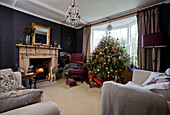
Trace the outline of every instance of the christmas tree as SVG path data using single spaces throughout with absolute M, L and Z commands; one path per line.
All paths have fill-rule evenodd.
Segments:
M 89 78 L 90 82 L 91 82 L 94 77 L 98 78 L 102 78 L 104 80 L 113 80 L 117 82 L 121 82 L 123 79 L 123 78 L 122 74 L 125 69 L 125 67 L 129 65 L 130 59 L 129 55 L 126 52 L 125 47 L 120 45 L 119 40 L 120 39 L 117 39 L 111 38 L 110 34 L 109 36 L 103 37 L 99 44 L 95 49 L 91 55 L 88 59 L 86 64 L 90 74 Z

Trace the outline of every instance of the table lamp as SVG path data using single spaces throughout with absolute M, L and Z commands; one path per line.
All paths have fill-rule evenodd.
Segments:
M 155 32 L 157 33 L 152 33 L 143 35 L 142 38 L 142 47 L 145 48 L 152 48 L 152 57 L 153 71 L 155 71 L 155 61 L 156 63 L 155 56 L 155 48 L 160 47 L 166 47 L 166 37 L 164 33 L 162 32 Z

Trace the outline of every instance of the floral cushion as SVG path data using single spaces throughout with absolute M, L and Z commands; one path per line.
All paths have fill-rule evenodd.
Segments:
M 164 74 L 160 73 L 162 74 L 151 73 L 151 74 L 147 80 L 141 85 L 144 86 L 157 83 L 166 82 L 170 82 L 170 76 L 165 75 L 167 74 Z
M 0 92 L 13 91 L 11 90 L 23 89 L 24 87 L 22 85 L 18 84 L 15 78 L 15 74 L 12 72 L 7 71 L 3 71 L 1 72 L 0 73 Z

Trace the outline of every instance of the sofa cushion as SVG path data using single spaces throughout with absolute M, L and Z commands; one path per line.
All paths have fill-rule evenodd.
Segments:
M 166 99 L 170 101 L 170 82 L 161 82 L 163 83 L 159 83 L 148 85 L 143 87 L 143 89 L 152 91 L 153 92 L 158 93 L 164 95 Z
M 5 69 L 1 69 L 0 72 L 6 71 L 10 72 L 14 72 L 13 71 L 11 68 L 7 68 Z
M 0 74 L 0 92 L 4 92 L 14 90 L 21 89 L 25 88 L 20 84 L 18 84 L 17 80 L 14 78 L 16 78 L 14 73 L 9 71 L 1 71 Z
M 137 83 L 135 84 L 141 85 L 147 80 L 151 73 L 151 71 L 148 71 L 135 69 L 133 72 L 132 82 Z
M 170 80 L 170 76 L 165 75 L 167 74 L 158 73 L 160 74 L 152 73 L 151 74 L 147 80 L 141 85 L 144 86 L 157 83 L 165 82 L 169 82 Z
M 9 91 L 10 92 L 0 93 L 0 105 L 4 105 L 0 107 L 0 113 L 6 111 L 17 108 L 23 106 L 34 103 L 39 102 L 43 101 L 42 100 L 42 95 L 43 91 L 42 90 L 34 89 L 25 89 L 25 90 Z
M 137 84 L 130 81 L 126 84 L 124 85 L 129 86 L 133 86 L 137 88 L 142 88 L 142 86 Z
M 160 74 L 161 73 L 151 72 L 150 76 L 148 78 L 142 85 L 142 86 L 146 86 L 154 77 Z

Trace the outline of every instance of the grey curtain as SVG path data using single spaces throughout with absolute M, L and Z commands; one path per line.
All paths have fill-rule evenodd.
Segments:
M 82 53 L 86 56 L 86 60 L 90 55 L 90 42 L 91 30 L 91 26 L 86 26 L 88 27 L 84 27 L 83 34 L 83 44 Z
M 138 11 L 137 14 L 138 33 L 138 65 L 139 69 L 148 70 L 153 70 L 152 63 L 152 48 L 142 48 L 142 35 L 151 33 L 158 32 L 160 31 L 159 20 L 159 6 L 154 6 L 154 7 L 142 10 L 143 11 Z M 157 60 L 155 64 L 156 71 L 160 71 L 160 48 L 156 48 L 155 51 L 155 59 Z

